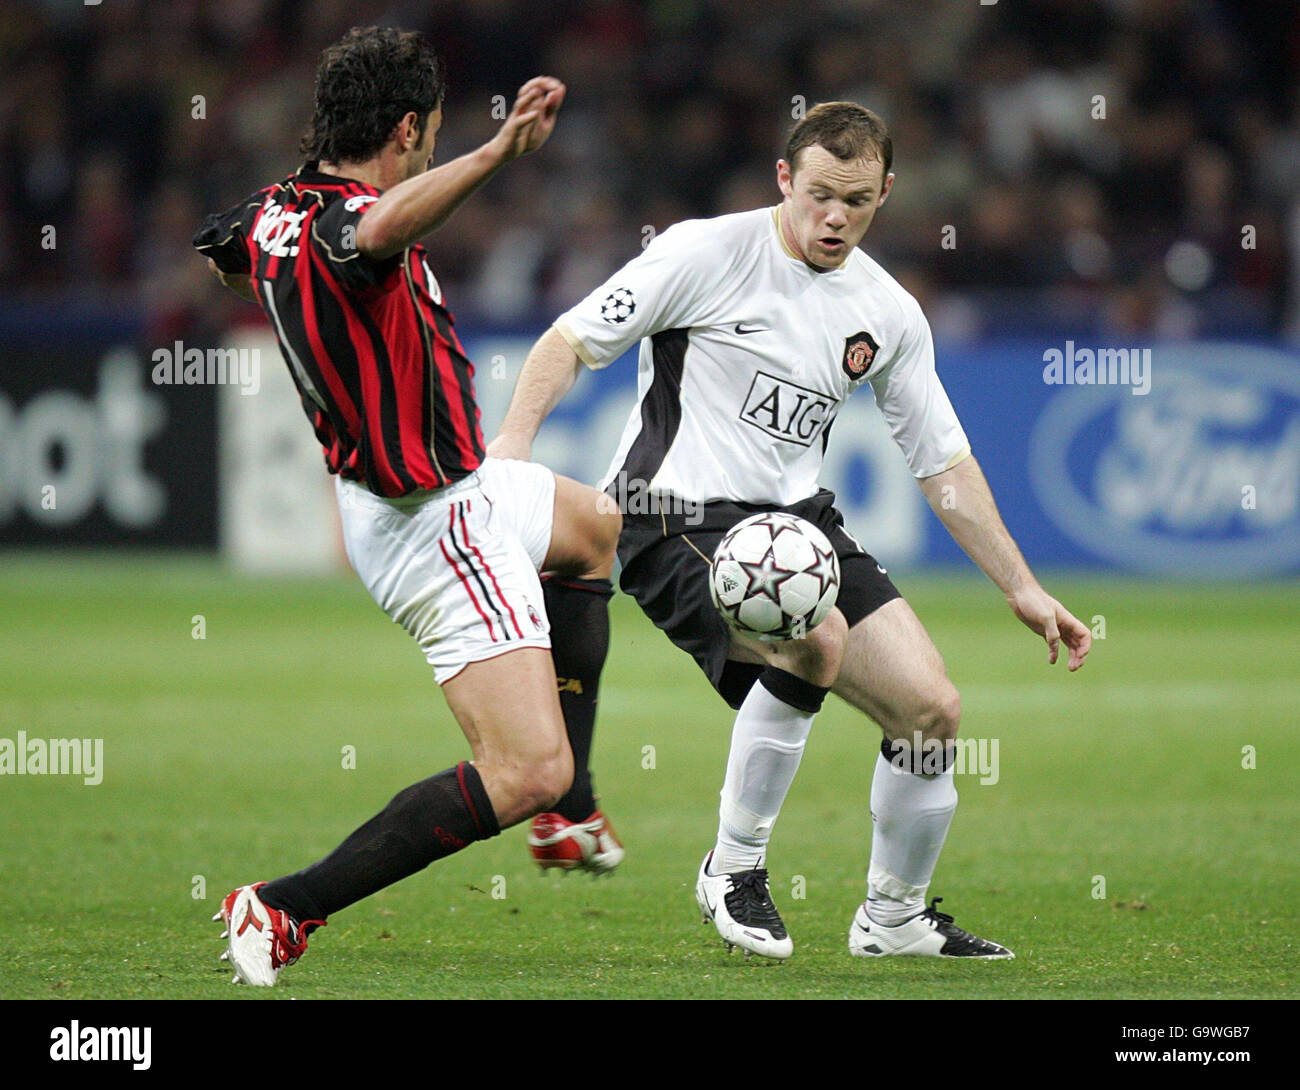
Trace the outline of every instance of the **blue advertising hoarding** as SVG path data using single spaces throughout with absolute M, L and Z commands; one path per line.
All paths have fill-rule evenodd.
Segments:
M 1252 578 L 1300 573 L 1300 352 L 1266 343 L 1162 343 L 1126 346 L 1078 344 L 1064 337 L 937 347 L 939 371 L 1011 530 L 1032 565 L 1107 569 L 1206 579 Z M 831 437 L 822 482 L 836 491 L 849 528 L 884 561 L 910 567 L 965 562 L 962 553 L 927 507 L 874 407 L 869 387 L 862 387 L 842 410 Z M 603 473 L 637 395 L 634 351 L 602 372 L 584 375 L 544 428 L 533 455 L 560 471 L 592 483 Z M 481 336 L 469 340 L 489 437 L 499 421 L 532 336 Z
M 1038 336 L 937 347 L 938 368 L 1005 517 L 1031 564 L 1212 579 L 1300 575 L 1300 349 L 1273 343 L 1240 341 L 1119 345 Z M 212 388 L 159 386 L 150 381 L 148 348 L 140 345 L 138 324 L 96 315 L 76 325 L 28 310 L 28 330 L 4 326 L 0 355 L 0 544 L 53 545 L 135 544 L 216 547 L 222 498 L 215 463 L 223 442 Z M 927 506 L 875 408 L 869 387 L 862 387 L 837 416 L 821 481 L 836 492 L 850 530 L 885 563 L 907 568 L 968 563 Z M 536 459 L 585 482 L 602 476 L 636 400 L 635 351 L 599 373 L 586 373 L 548 421 L 533 450 Z M 504 413 L 519 369 L 541 328 L 491 332 L 467 322 L 466 346 L 475 362 L 484 429 L 490 439 Z M 267 368 L 283 366 L 273 348 L 264 353 Z M 304 453 L 308 473 L 320 457 L 313 447 Z M 268 387 L 258 397 L 293 397 Z M 305 419 L 300 434 L 312 443 Z

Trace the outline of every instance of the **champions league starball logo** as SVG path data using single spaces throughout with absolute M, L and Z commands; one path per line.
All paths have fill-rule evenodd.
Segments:
M 860 379 L 867 373 L 879 348 L 878 344 L 869 332 L 861 331 L 847 338 L 842 364 L 843 370 L 851 380 Z
M 636 306 L 632 290 L 625 288 L 617 288 L 606 297 L 601 306 L 601 315 L 604 321 L 611 324 L 621 324 L 627 321 L 635 311 Z

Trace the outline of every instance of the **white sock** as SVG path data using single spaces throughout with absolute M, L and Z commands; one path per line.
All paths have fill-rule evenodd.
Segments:
M 797 770 L 815 715 L 794 707 L 772 694 L 760 681 L 752 686 L 736 717 L 721 800 L 718 836 L 709 870 L 713 875 L 762 868 L 772 829 Z
M 923 775 L 898 769 L 880 753 L 877 758 L 870 798 L 873 832 L 867 891 L 867 916 L 883 926 L 895 926 L 925 909 L 924 899 L 958 802 L 952 768 L 938 775 Z

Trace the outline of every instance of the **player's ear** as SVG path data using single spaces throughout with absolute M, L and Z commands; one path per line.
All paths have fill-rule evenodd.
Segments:
M 410 111 L 402 117 L 397 126 L 397 134 L 399 145 L 399 151 L 406 152 L 417 146 L 420 142 L 422 134 L 419 117 L 414 111 Z
M 885 178 L 882 186 L 882 190 L 877 202 L 877 207 L 883 206 L 892 188 L 895 177 L 894 173 L 890 172 Z
M 783 159 L 778 159 L 777 166 L 777 176 L 778 186 L 784 197 L 793 197 L 792 180 L 792 171 L 790 165 Z

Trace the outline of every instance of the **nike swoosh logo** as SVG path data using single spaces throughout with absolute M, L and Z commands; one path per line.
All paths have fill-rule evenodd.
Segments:
M 743 323 L 737 323 L 734 328 L 734 332 L 739 335 L 745 335 L 765 331 L 765 327 L 757 327 L 745 328 Z
M 703 897 L 710 917 L 715 917 L 715 907 L 712 903 L 711 904 L 706 892 Z

